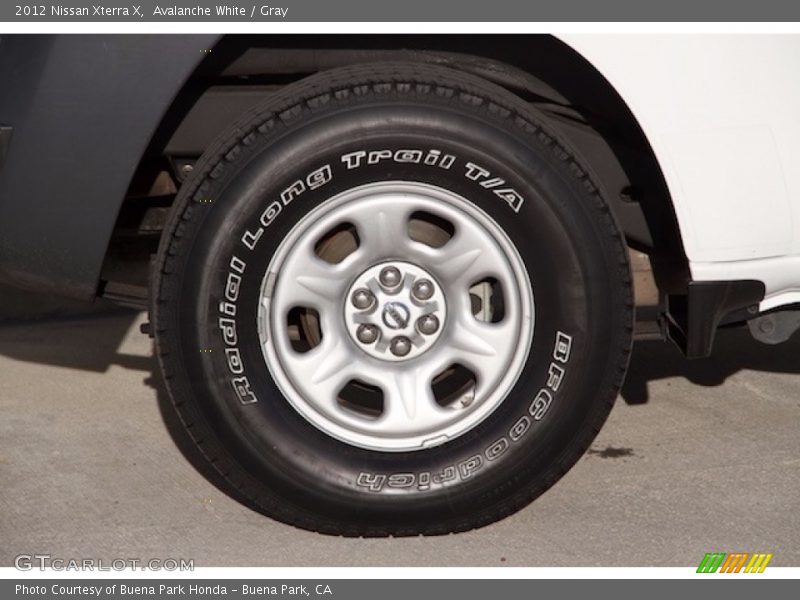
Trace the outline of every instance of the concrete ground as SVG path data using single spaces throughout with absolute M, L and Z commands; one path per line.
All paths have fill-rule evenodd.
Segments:
M 150 340 L 138 333 L 140 314 L 118 311 L 110 314 L 59 316 L 26 323 L 7 323 L 0 328 L 0 566 L 10 566 L 17 554 L 47 553 L 66 558 L 194 558 L 196 566 L 452 566 L 695 566 L 707 551 L 774 552 L 773 565 L 800 566 L 800 336 L 783 346 L 765 347 L 750 340 L 746 331 L 722 332 L 713 359 L 687 364 L 669 344 L 641 343 L 636 349 L 626 388 L 593 448 L 565 478 L 531 506 L 504 521 L 473 532 L 437 538 L 351 540 L 308 533 L 273 521 L 239 505 L 202 476 L 205 470 L 172 415 L 154 369 Z

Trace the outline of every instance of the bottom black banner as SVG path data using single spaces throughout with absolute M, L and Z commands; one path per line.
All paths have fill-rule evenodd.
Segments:
M 231 599 L 260 600 L 271 598 L 293 599 L 310 598 L 345 600 L 420 600 L 424 598 L 456 598 L 462 600 L 494 598 L 506 600 L 535 598 L 547 594 L 592 597 L 613 594 L 615 599 L 646 597 L 650 600 L 706 596 L 710 592 L 725 594 L 726 600 L 764 594 L 765 588 L 777 594 L 787 590 L 795 581 L 772 579 L 735 579 L 726 577 L 683 580 L 614 580 L 610 579 L 594 580 L 497 579 L 483 580 L 412 579 L 394 580 L 383 579 L 275 580 L 188 580 L 184 579 L 124 580 L 105 579 L 89 580 L 66 579 L 14 580 L 0 580 L 0 598 L 43 600 L 121 599 L 146 598 L 153 600 L 170 600 L 190 598 L 201 600 Z

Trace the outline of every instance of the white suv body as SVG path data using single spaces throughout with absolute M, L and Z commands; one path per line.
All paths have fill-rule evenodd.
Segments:
M 614 86 L 640 124 L 658 160 L 670 191 L 693 281 L 761 280 L 766 285 L 766 295 L 759 308 L 763 311 L 800 301 L 800 178 L 797 174 L 800 163 L 800 39 L 795 35 L 582 35 L 561 35 L 561 39 L 586 58 Z

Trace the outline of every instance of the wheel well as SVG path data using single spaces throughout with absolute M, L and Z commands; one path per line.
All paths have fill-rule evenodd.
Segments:
M 688 267 L 669 193 L 657 159 L 633 114 L 611 84 L 585 59 L 564 43 L 550 35 L 321 35 L 230 35 L 222 37 L 177 95 L 164 116 L 138 168 L 120 212 L 102 274 L 101 294 L 136 305 L 147 302 L 147 260 L 154 252 L 172 200 L 183 179 L 206 146 L 238 116 L 286 84 L 319 71 L 355 63 L 399 61 L 425 62 L 470 72 L 505 87 L 531 103 L 565 143 L 581 157 L 612 208 L 633 253 L 648 260 L 646 278 L 653 277 L 657 290 L 647 303 L 659 305 L 665 293 L 683 293 L 689 280 Z

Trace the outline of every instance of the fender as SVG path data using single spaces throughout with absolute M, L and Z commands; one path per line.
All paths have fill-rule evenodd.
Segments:
M 0 36 L 0 126 L 10 132 L 5 161 L 0 167 L 0 279 L 15 285 L 82 299 L 94 298 L 105 251 L 122 201 L 140 159 L 163 116 L 185 81 L 204 58 L 203 49 L 213 47 L 219 35 L 124 35 L 114 36 L 92 35 Z
M 800 301 L 800 178 L 796 175 L 800 164 L 800 79 L 800 37 L 775 35 L 566 35 L 558 36 L 591 63 L 614 87 L 640 124 L 653 150 L 669 187 L 693 281 L 761 280 L 766 285 L 766 295 L 760 306 L 761 311 Z

